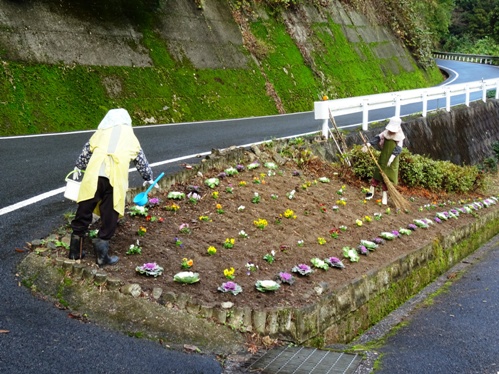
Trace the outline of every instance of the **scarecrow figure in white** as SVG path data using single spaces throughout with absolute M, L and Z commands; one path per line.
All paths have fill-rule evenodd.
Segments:
M 76 162 L 74 178 L 77 179 L 82 169 L 84 173 L 78 197 L 78 206 L 75 217 L 71 222 L 72 232 L 70 244 L 69 258 L 76 260 L 84 257 L 83 246 L 83 240 L 92 221 L 93 211 L 97 212 L 101 219 L 101 225 L 98 232 L 98 237 L 92 241 L 96 257 L 96 263 L 100 266 L 117 264 L 119 258 L 115 256 L 109 256 L 109 241 L 115 232 L 119 217 L 124 215 L 126 192 L 128 188 L 128 172 L 130 161 L 133 161 L 139 173 L 145 181 L 144 185 L 153 183 L 153 174 L 151 169 L 131 126 L 131 118 L 126 109 L 111 109 L 100 123 L 97 130 L 86 144 Z
M 398 184 L 399 155 L 402 151 L 403 143 L 405 136 L 401 128 L 402 120 L 398 117 L 391 117 L 384 131 L 377 135 L 367 143 L 367 146 L 379 146 L 381 153 L 378 159 L 378 163 L 385 174 L 394 185 Z M 381 183 L 382 185 L 382 204 L 386 205 L 388 200 L 388 189 L 384 181 L 380 171 L 377 167 L 370 184 L 370 191 L 365 195 L 367 200 L 372 199 L 374 195 L 376 187 Z M 362 150 L 367 151 L 367 147 Z

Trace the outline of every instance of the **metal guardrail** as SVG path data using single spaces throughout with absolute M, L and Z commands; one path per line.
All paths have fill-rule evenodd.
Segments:
M 451 109 L 451 98 L 460 95 L 465 95 L 464 105 L 469 106 L 471 93 L 481 92 L 481 100 L 485 102 L 487 97 L 487 90 L 496 90 L 494 98 L 499 99 L 499 79 L 490 79 L 446 86 L 440 86 L 428 88 L 402 91 L 340 99 L 319 101 L 314 102 L 314 119 L 323 121 L 322 128 L 322 135 L 328 139 L 329 126 L 328 122 L 331 114 L 333 117 L 362 112 L 362 130 L 368 130 L 369 112 L 376 109 L 392 108 L 395 107 L 395 116 L 400 116 L 400 110 L 402 105 L 421 103 L 421 112 L 423 117 L 426 117 L 429 110 L 428 103 L 433 100 L 440 99 L 445 99 L 445 108 L 449 113 Z M 452 104 L 459 105 L 463 102 Z
M 453 53 L 433 51 L 432 53 L 434 58 L 436 58 L 448 60 L 452 60 L 464 62 L 469 62 L 494 65 L 499 65 L 499 56 L 482 55 L 472 54 Z

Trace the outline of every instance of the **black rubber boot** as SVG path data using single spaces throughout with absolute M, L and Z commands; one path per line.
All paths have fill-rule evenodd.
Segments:
M 96 263 L 101 267 L 107 265 L 114 265 L 119 261 L 119 257 L 115 256 L 108 256 L 109 246 L 109 241 L 98 238 L 93 240 L 93 244 L 96 255 Z
M 69 255 L 69 259 L 73 260 L 77 260 L 82 259 L 85 257 L 85 253 L 83 250 L 83 243 L 84 237 L 73 234 L 71 234 L 70 245 Z

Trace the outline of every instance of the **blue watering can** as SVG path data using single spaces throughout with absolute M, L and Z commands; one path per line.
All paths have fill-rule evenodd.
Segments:
M 133 200 L 134 203 L 139 206 L 143 206 L 147 204 L 148 200 L 148 194 L 151 190 L 164 175 L 163 171 L 154 181 L 148 188 L 146 191 L 142 192 L 135 196 Z

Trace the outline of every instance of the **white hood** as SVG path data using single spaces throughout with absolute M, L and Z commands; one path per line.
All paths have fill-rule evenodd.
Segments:
M 131 127 L 131 123 L 132 121 L 130 116 L 126 109 L 119 108 L 117 109 L 110 109 L 100 123 L 98 127 L 99 130 L 103 130 L 119 125 L 127 125 Z

